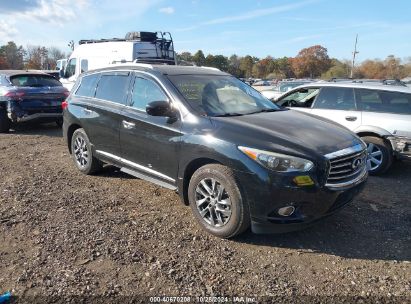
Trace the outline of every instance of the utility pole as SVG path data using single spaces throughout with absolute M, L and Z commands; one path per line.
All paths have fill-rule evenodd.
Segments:
M 355 60 L 356 54 L 358 54 L 357 48 L 358 34 L 356 36 L 354 50 L 352 54 L 353 54 L 352 61 L 351 73 L 350 78 L 353 78 L 354 70 Z

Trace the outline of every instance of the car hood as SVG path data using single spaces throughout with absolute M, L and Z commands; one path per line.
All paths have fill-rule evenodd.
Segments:
M 309 114 L 287 109 L 274 112 L 251 114 L 250 115 L 226 117 L 212 117 L 211 120 L 215 125 L 217 130 L 215 135 L 228 141 L 240 145 L 294 155 L 304 155 L 313 157 L 313 155 L 323 155 L 350 147 L 359 144 L 363 142 L 353 133 L 344 127 L 327 119 Z

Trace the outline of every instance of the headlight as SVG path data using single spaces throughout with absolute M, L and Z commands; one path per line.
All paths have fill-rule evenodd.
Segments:
M 271 170 L 279 172 L 297 172 L 295 171 L 304 172 L 309 171 L 314 165 L 311 161 L 304 159 L 292 156 L 277 153 L 255 149 L 246 147 L 239 146 L 238 149 L 244 153 L 249 157 L 265 167 Z

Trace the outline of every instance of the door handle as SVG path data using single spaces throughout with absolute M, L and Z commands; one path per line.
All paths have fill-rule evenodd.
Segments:
M 122 123 L 123 123 L 123 127 L 126 129 L 131 129 L 135 127 L 135 123 L 133 123 L 126 121 L 123 120 Z
M 357 119 L 357 117 L 355 116 L 347 116 L 344 118 L 348 121 L 356 121 Z
M 87 115 L 93 114 L 91 113 L 94 111 L 85 108 L 84 107 L 83 112 Z

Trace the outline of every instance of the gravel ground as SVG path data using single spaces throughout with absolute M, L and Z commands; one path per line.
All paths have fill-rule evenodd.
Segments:
M 97 176 L 84 176 L 76 170 L 61 136 L 61 130 L 51 125 L 36 126 L 25 124 L 9 134 L 0 134 L 0 293 L 11 291 L 16 297 L 12 302 L 21 303 L 46 302 L 83 303 L 105 302 L 110 303 L 150 302 L 149 296 L 191 296 L 190 301 L 223 302 L 228 298 L 209 298 L 213 296 L 242 296 L 257 302 L 306 302 L 411 303 L 411 163 L 399 162 L 383 177 L 371 177 L 363 193 L 351 204 L 335 215 L 306 230 L 280 235 L 255 235 L 250 232 L 234 240 L 222 240 L 204 233 L 195 222 L 189 208 L 182 205 L 174 192 L 126 175 L 110 167 Z

